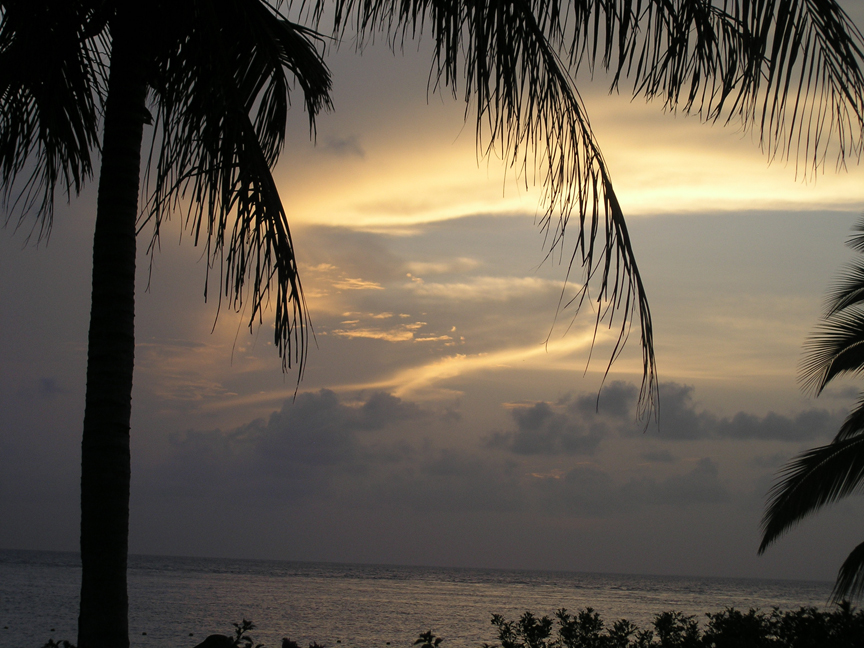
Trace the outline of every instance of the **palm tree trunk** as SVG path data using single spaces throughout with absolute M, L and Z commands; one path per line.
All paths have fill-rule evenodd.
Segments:
M 126 574 L 128 547 L 131 395 L 134 358 L 134 304 L 136 243 L 135 239 L 146 90 L 143 48 L 136 29 L 133 3 L 118 3 L 118 12 L 111 24 L 112 47 L 93 253 L 92 294 L 85 411 L 82 447 L 81 507 L 81 545 L 82 579 L 78 636 L 78 648 L 129 648 Z

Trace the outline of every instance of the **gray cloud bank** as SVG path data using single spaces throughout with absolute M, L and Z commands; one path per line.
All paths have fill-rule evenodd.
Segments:
M 569 396 L 553 404 L 544 402 L 514 407 L 511 413 L 515 426 L 514 430 L 493 432 L 486 440 L 487 447 L 505 450 L 517 455 L 593 455 L 603 439 L 611 435 L 630 436 L 645 434 L 668 441 L 723 439 L 792 442 L 812 441 L 833 436 L 843 421 L 846 412 L 830 412 L 824 409 L 809 409 L 790 417 L 771 412 L 762 417 L 742 412 L 729 417 L 721 417 L 697 408 L 693 401 L 693 387 L 674 383 L 663 383 L 660 387 L 660 419 L 658 425 L 649 424 L 648 428 L 634 421 L 638 389 L 632 384 L 616 381 L 605 387 L 599 397 L 592 395 Z M 646 456 L 649 461 L 667 463 L 673 460 L 667 452 Z
M 554 403 L 542 402 L 512 406 L 509 414 L 514 428 L 474 437 L 461 444 L 442 440 L 443 431 L 460 422 L 451 410 L 410 402 L 382 392 L 342 398 L 330 390 L 301 394 L 270 415 L 231 430 L 189 431 L 171 436 L 169 454 L 145 472 L 143 489 L 159 496 L 187 499 L 220 498 L 225 502 L 270 502 L 281 507 L 319 502 L 355 510 L 374 509 L 421 511 L 529 511 L 545 515 L 603 517 L 622 515 L 652 506 L 680 507 L 727 502 L 731 497 L 716 459 L 707 457 L 690 458 L 684 465 L 667 447 L 643 452 L 647 473 L 622 477 L 591 459 L 612 444 L 632 444 L 634 435 L 645 435 L 656 442 L 705 439 L 779 441 L 807 441 L 831 434 L 843 416 L 813 409 L 792 417 L 770 413 L 762 418 L 742 413 L 722 418 L 694 408 L 691 388 L 674 384 L 663 384 L 661 395 L 663 417 L 659 434 L 633 420 L 637 387 L 616 381 L 603 390 L 598 411 L 596 395 L 586 394 L 565 397 Z

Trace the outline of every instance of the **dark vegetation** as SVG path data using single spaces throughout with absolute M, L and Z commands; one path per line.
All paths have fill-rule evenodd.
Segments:
M 827 612 L 811 607 L 803 607 L 797 610 L 763 612 L 752 609 L 745 613 L 732 607 L 718 613 L 706 613 L 707 623 L 701 625 L 696 618 L 673 611 L 657 614 L 650 629 L 640 629 L 628 620 L 620 619 L 608 627 L 597 612 L 588 607 L 573 616 L 563 609 L 556 612 L 557 626 L 553 631 L 554 621 L 548 617 L 538 618 L 526 611 L 518 621 L 509 621 L 498 615 L 493 615 L 492 624 L 497 628 L 499 644 L 484 644 L 484 648 L 798 648 L 860 648 L 864 643 L 864 611 L 853 609 L 849 603 L 844 602 Z
M 599 614 L 589 607 L 572 615 L 562 608 L 555 614 L 555 621 L 547 616 L 539 618 L 527 610 L 518 620 L 512 621 L 493 613 L 491 622 L 496 628 L 498 643 L 485 644 L 480 648 L 862 648 L 864 644 L 864 610 L 856 609 L 845 601 L 826 611 L 811 607 L 782 611 L 776 608 L 768 612 L 752 609 L 745 613 L 734 608 L 715 613 L 706 613 L 707 622 L 700 624 L 697 618 L 673 610 L 656 614 L 650 628 L 641 629 L 628 620 L 620 619 L 607 626 Z M 266 648 L 263 644 L 255 643 L 249 633 L 256 626 L 246 619 L 234 625 L 234 636 L 211 635 L 195 648 Z M 443 641 L 430 630 L 420 634 L 414 645 L 420 648 L 439 648 Z M 70 642 L 51 639 L 42 648 L 76 648 Z M 280 648 L 300 648 L 299 643 L 284 637 Z M 308 648 L 326 648 L 314 641 Z

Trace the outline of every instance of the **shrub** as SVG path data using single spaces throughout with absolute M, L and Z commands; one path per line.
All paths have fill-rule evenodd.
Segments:
M 694 617 L 673 611 L 659 613 L 654 618 L 651 629 L 639 629 L 628 620 L 617 620 L 609 629 L 592 607 L 581 610 L 574 617 L 563 608 L 556 613 L 557 628 L 553 634 L 553 621 L 546 616 L 539 618 L 526 611 L 518 621 L 509 621 L 500 615 L 492 614 L 492 624 L 496 627 L 501 648 L 862 648 L 864 644 L 864 612 L 844 602 L 832 611 L 821 611 L 811 606 L 782 612 L 775 608 L 770 614 L 752 609 L 745 613 L 733 608 L 706 615 L 708 620 L 703 631 Z M 483 648 L 499 648 L 485 644 Z

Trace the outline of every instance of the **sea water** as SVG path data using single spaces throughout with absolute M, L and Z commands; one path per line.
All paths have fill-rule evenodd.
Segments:
M 129 557 L 130 637 L 133 648 L 193 647 L 210 633 L 231 634 L 232 624 L 248 618 L 257 625 L 250 635 L 270 648 L 279 648 L 282 637 L 289 637 L 304 647 L 313 642 L 332 648 L 409 648 L 420 633 L 430 630 L 445 640 L 442 648 L 474 648 L 496 640 L 490 621 L 492 612 L 513 620 L 527 610 L 549 616 L 562 607 L 572 612 L 591 606 L 609 624 L 623 617 L 646 629 L 658 612 L 676 610 L 704 619 L 704 614 L 728 608 L 795 609 L 801 606 L 825 606 L 832 584 L 819 582 L 474 569 L 138 556 Z M 41 648 L 50 638 L 75 642 L 80 566 L 77 553 L 0 551 L 0 648 Z

